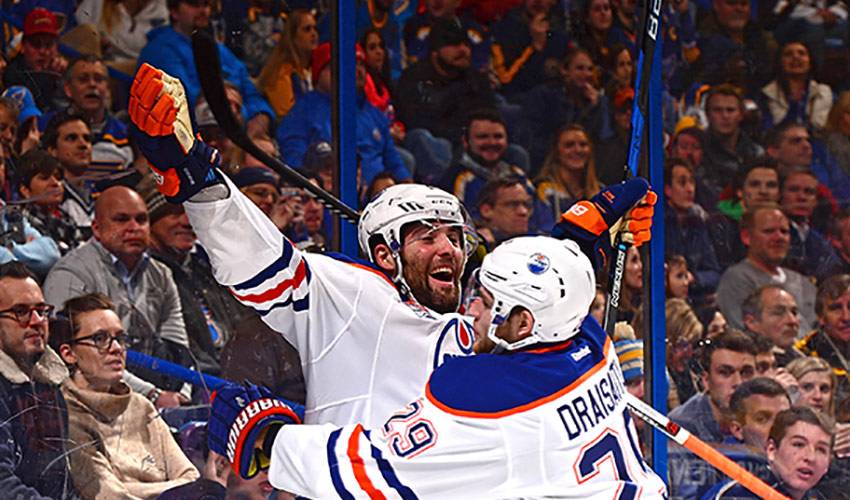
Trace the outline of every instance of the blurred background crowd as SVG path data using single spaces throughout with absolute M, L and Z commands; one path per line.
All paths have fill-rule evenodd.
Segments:
M 262 477 L 246 484 L 206 458 L 200 424 L 209 395 L 154 371 L 124 364 L 120 351 L 132 349 L 227 379 L 258 382 L 295 401 L 305 400 L 298 353 L 217 283 L 182 208 L 162 199 L 128 133 L 127 103 L 130 83 L 138 65 L 147 62 L 179 78 L 186 88 L 197 133 L 222 153 L 223 167 L 239 188 L 302 250 L 333 249 L 332 218 L 316 200 L 231 143 L 217 123 L 201 91 L 189 37 L 195 29 L 210 30 L 218 40 L 229 105 L 258 147 L 304 173 L 316 185 L 332 190 L 336 168 L 331 122 L 332 94 L 329 1 L 320 0 L 3 0 L 0 20 L 0 264 L 7 263 L 0 275 L 0 338 L 52 315 L 50 342 L 57 356 L 53 367 L 20 367 L 0 352 L 0 398 L 11 416 L 36 395 L 64 400 L 73 437 L 106 443 L 90 453 L 70 454 L 71 467 L 89 471 L 51 484 L 38 471 L 56 465 L 53 453 L 30 449 L 36 464 L 19 479 L 49 497 L 75 490 L 89 498 L 88 477 L 97 475 L 119 495 L 150 498 L 178 485 L 218 481 L 233 498 L 264 498 L 276 494 Z M 850 455 L 850 60 L 847 4 L 842 0 L 672 0 L 662 5 L 663 130 L 665 143 L 664 214 L 668 397 L 672 418 L 762 476 L 796 484 L 807 494 L 840 498 Z M 477 258 L 513 235 L 545 234 L 568 206 L 622 180 L 630 136 L 639 6 L 632 0 L 358 0 L 356 10 L 356 109 L 357 189 L 361 206 L 387 186 L 402 182 L 430 183 L 456 195 L 471 213 L 482 242 Z M 616 341 L 630 391 L 643 396 L 642 333 L 643 266 L 637 250 L 629 252 Z M 722 498 L 731 491 L 716 470 L 672 448 L 669 475 L 673 498 Z M 783 449 L 787 433 L 803 425 L 828 434 L 826 456 Z M 30 272 L 44 298 L 42 307 L 15 306 L 28 292 L 17 286 Z M 130 442 L 154 434 L 144 458 L 116 443 L 116 428 Z M 115 373 L 104 374 L 111 365 L 132 392 L 114 397 Z M 792 407 L 817 411 L 777 420 L 775 415 Z M 592 312 L 600 318 L 606 296 L 601 287 Z M 134 414 L 142 428 L 114 426 Z M 77 352 L 82 344 L 97 347 L 94 359 Z M 21 378 L 42 383 L 27 390 Z M 59 368 L 71 369 L 64 383 Z

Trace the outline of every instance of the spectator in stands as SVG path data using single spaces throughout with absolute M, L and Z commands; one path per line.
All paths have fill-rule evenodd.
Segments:
M 667 399 L 676 402 L 669 405 L 671 409 L 688 400 L 696 394 L 699 390 L 697 363 L 693 356 L 697 344 L 703 337 L 704 328 L 691 307 L 683 298 L 671 298 L 666 300 L 665 307 L 666 333 L 666 356 L 668 373 L 671 379 L 671 397 Z
M 95 26 L 101 38 L 105 58 L 124 72 L 132 73 L 141 51 L 147 42 L 147 35 L 151 30 L 168 23 L 169 15 L 166 3 L 160 0 L 142 0 L 129 4 L 112 0 L 83 0 L 77 3 L 75 17 L 79 24 L 91 24 Z
M 610 123 L 608 98 L 601 94 L 595 73 L 596 67 L 589 53 L 580 47 L 569 50 L 563 61 L 562 78 L 558 84 L 541 84 L 529 92 L 524 107 L 524 123 L 529 135 L 527 150 L 530 156 L 532 166 L 540 165 L 549 146 L 561 126 L 571 123 L 581 124 L 594 140 L 599 141 L 610 138 L 613 134 Z
M 618 323 L 620 321 L 631 322 L 641 305 L 643 294 L 643 266 L 639 251 L 633 247 L 629 247 L 627 253 L 623 278 L 622 295 L 620 301 L 620 307 L 617 316 Z
M 760 454 L 764 453 L 770 430 L 776 417 L 781 411 L 788 410 L 791 406 L 791 401 L 784 387 L 770 378 L 759 376 L 740 384 L 731 395 L 729 406 L 731 418 L 729 424 L 729 431 L 735 439 L 751 448 L 754 452 Z
M 136 188 L 146 203 L 150 221 L 150 247 L 151 255 L 170 269 L 179 294 L 181 311 L 185 322 L 190 348 L 200 371 L 220 376 L 219 356 L 222 347 L 234 334 L 237 325 L 247 313 L 247 309 L 240 305 L 228 290 L 217 283 L 213 276 L 211 267 L 204 251 L 196 246 L 197 238 L 181 205 L 168 204 L 157 189 L 152 178 L 146 177 Z
M 588 199 L 598 193 L 603 186 L 597 178 L 593 141 L 587 131 L 582 126 L 575 124 L 566 124 L 556 133 L 551 147 L 544 160 L 536 181 L 538 199 L 544 202 L 551 208 L 552 216 L 556 219 L 575 202 L 584 199 Z
M 850 175 L 850 91 L 846 91 L 839 94 L 828 115 L 825 126 L 826 137 L 825 142 L 829 152 L 835 159 L 837 163 L 845 174 Z
M 818 180 L 813 172 L 805 167 L 795 167 L 787 171 L 782 181 L 781 196 L 781 206 L 790 223 L 791 244 L 785 265 L 806 275 L 823 279 L 835 270 L 839 265 L 839 260 L 831 245 L 823 234 L 812 226 L 813 215 L 816 208 Z
M 372 199 L 378 194 L 387 188 L 398 183 L 390 173 L 383 173 L 376 176 L 368 187 L 365 196 L 362 198 L 367 201 L 367 202 Z
M 826 47 L 837 47 L 841 50 L 846 48 L 848 8 L 846 2 L 839 0 L 805 0 L 797 2 L 776 2 L 773 13 L 778 14 L 779 20 L 778 24 L 773 30 L 778 40 L 784 42 L 799 40 L 805 42 L 811 50 L 812 56 L 819 67 L 824 60 Z
M 784 44 L 780 49 L 776 78 L 762 88 L 759 97 L 763 120 L 762 129 L 767 130 L 778 124 L 787 122 L 798 123 L 814 130 L 821 130 L 826 124 L 827 118 L 833 99 L 832 90 L 828 85 L 816 82 L 813 77 L 813 63 L 809 49 L 803 42 L 793 41 Z
M 0 264 L 15 261 L 23 263 L 32 272 L 43 278 L 59 258 L 60 254 L 57 245 L 49 236 L 43 235 L 31 225 L 21 211 L 8 205 L 0 199 Z
M 643 341 L 635 339 L 624 339 L 615 341 L 614 345 L 623 374 L 626 390 L 631 394 L 639 399 L 643 399 L 645 392 L 644 359 L 644 354 Z
M 359 5 L 357 10 L 355 24 L 356 35 L 360 37 L 365 31 L 371 28 L 379 29 L 386 44 L 392 81 L 397 81 L 401 75 L 404 68 L 402 45 L 402 23 L 399 22 L 393 0 L 367 0 Z M 326 16 L 324 23 L 328 24 L 331 16 Z M 331 37 L 321 37 L 325 41 Z M 324 35 L 325 30 L 320 30 Z
M 671 140 L 669 148 L 669 156 L 688 160 L 696 170 L 698 179 L 700 178 L 702 172 L 703 156 L 706 138 L 705 132 L 697 126 L 687 126 L 677 131 Z M 700 202 L 707 209 L 711 209 L 711 207 L 706 207 L 704 203 Z M 698 198 L 701 193 L 697 192 Z
M 51 341 L 69 368 L 71 375 L 61 388 L 68 405 L 69 436 L 75 447 L 70 456 L 75 486 L 83 499 L 130 497 L 141 498 L 154 498 L 167 489 L 193 481 L 199 477 L 198 472 L 181 450 L 154 406 L 144 396 L 133 392 L 123 380 L 129 337 L 108 298 L 98 292 L 70 299 L 65 302 L 64 314 L 67 318 L 67 327 L 55 329 Z
M 773 350 L 775 346 L 772 341 L 764 337 L 759 336 L 754 339 L 754 343 L 756 350 L 756 374 L 760 377 L 767 377 L 776 380 L 781 383 L 789 382 L 792 385 L 796 385 L 796 380 L 789 376 L 785 382 L 781 381 L 776 377 L 779 369 L 776 359 L 776 356 Z
M 76 497 L 66 457 L 68 424 L 66 406 L 58 385 L 69 375 L 59 356 L 48 345 L 48 318 L 54 308 L 45 303 L 41 290 L 31 273 L 20 263 L 0 264 L 0 375 L 0 420 L 4 423 L 0 428 L 0 456 L 5 457 L 0 464 L 3 480 L 3 495 L 9 498 L 39 498 L 72 499 Z
M 239 166 L 239 161 L 244 152 L 229 139 L 218 123 L 206 98 L 202 94 L 196 102 L 194 110 L 194 122 L 197 128 L 197 132 L 207 144 L 218 150 L 221 156 L 222 165 L 225 170 Z M 224 85 L 226 97 L 232 113 L 238 123 L 243 124 L 242 116 L 240 110 L 243 104 L 242 97 L 237 87 L 225 81 Z M 252 136 L 256 141 L 256 137 L 267 136 L 262 134 Z
M 171 24 L 153 29 L 148 34 L 148 42 L 142 50 L 138 60 L 139 65 L 147 63 L 179 79 L 183 85 L 192 110 L 201 94 L 198 71 L 195 65 L 190 36 L 194 30 L 205 29 L 209 26 L 211 11 L 211 3 L 207 0 L 167 0 Z M 218 45 L 223 78 L 237 86 L 244 100 L 242 113 L 249 136 L 260 132 L 269 134 L 274 112 L 255 87 L 244 64 L 226 46 Z
M 612 0 L 614 16 L 612 29 L 619 40 L 625 40 L 625 43 L 633 50 L 636 45 L 637 17 L 637 4 L 636 0 Z
M 839 274 L 850 274 L 850 206 L 839 212 L 834 219 L 832 235 L 836 253 L 840 259 L 840 263 L 836 269 Z
M 694 201 L 696 183 L 693 168 L 686 160 L 673 158 L 668 161 L 665 170 L 665 178 L 664 193 L 667 206 L 664 211 L 665 221 L 665 253 L 683 255 L 688 260 L 688 267 L 694 274 L 695 280 L 690 289 L 691 297 L 702 301 L 714 293 L 720 278 L 721 268 L 718 263 L 706 223 L 705 212 Z
M 757 21 L 751 18 L 749 2 L 741 0 L 713 0 L 711 4 L 712 8 L 712 15 L 701 17 L 697 26 L 700 57 L 698 63 L 698 80 L 712 85 L 724 82 L 718 79 L 726 73 L 725 68 L 731 57 L 738 57 L 742 59 L 743 79 L 748 91 L 755 91 L 767 83 L 771 75 L 771 67 L 766 62 L 775 60 L 773 56 L 776 51 L 776 43 L 772 36 L 761 28 Z
M 746 258 L 725 271 L 721 277 L 717 291 L 718 305 L 732 327 L 743 328 L 741 305 L 746 298 L 759 287 L 766 284 L 780 284 L 794 297 L 802 318 L 801 329 L 806 330 L 815 322 L 814 299 L 816 291 L 810 280 L 797 272 L 781 266 L 787 256 L 790 243 L 790 232 L 788 219 L 775 204 L 764 204 L 750 207 L 742 218 L 741 237 L 748 250 Z
M 398 119 L 404 124 L 407 131 L 404 146 L 415 156 L 418 168 L 417 177 L 423 180 L 437 180 L 443 175 L 452 158 L 452 145 L 460 143 L 464 124 L 468 114 L 475 109 L 495 107 L 496 101 L 487 76 L 471 68 L 471 51 L 469 37 L 455 21 L 448 19 L 439 19 L 432 24 L 428 40 L 430 50 L 429 55 L 404 71 L 397 87 L 395 98 Z
M 613 9 L 610 0 L 592 0 L 582 4 L 582 9 L 580 13 L 580 18 L 583 22 L 577 24 L 577 35 L 578 44 L 588 50 L 595 63 L 603 68 L 609 68 L 613 66 L 612 62 L 617 55 L 612 53 L 612 49 L 616 44 L 626 42 L 617 38 L 618 32 L 611 30 L 613 23 Z
M 490 34 L 486 29 L 473 19 L 467 10 L 458 14 L 458 8 L 461 2 L 457 0 L 425 0 L 424 5 L 424 11 L 409 19 L 404 25 L 403 31 L 405 52 L 408 67 L 429 56 L 430 50 L 428 39 L 432 25 L 437 19 L 456 19 L 469 38 L 471 50 L 472 66 L 480 71 L 487 71 L 490 65 L 491 49 L 491 39 Z
M 499 112 L 493 108 L 483 108 L 469 112 L 463 128 L 462 151 L 455 165 L 445 173 L 441 182 L 443 188 L 454 194 L 470 208 L 472 217 L 478 217 L 477 207 L 479 200 L 479 193 L 487 182 L 495 178 L 510 176 L 525 178 L 525 172 L 520 166 L 510 163 L 508 152 L 510 147 L 506 123 Z M 544 218 L 531 223 L 535 227 L 551 226 L 553 219 L 546 213 L 538 215 Z M 530 196 L 534 198 L 534 187 L 526 180 Z
M 633 89 L 635 76 L 633 55 L 627 45 L 617 44 L 610 48 L 611 57 L 606 65 L 602 65 L 605 94 L 609 96 L 615 97 L 620 90 L 627 89 Z
M 769 339 L 774 345 L 773 351 L 779 367 L 783 367 L 793 360 L 804 355 L 793 346 L 800 332 L 800 318 L 796 302 L 793 296 L 780 285 L 774 284 L 768 284 L 759 287 L 744 300 L 741 306 L 743 321 L 747 333 Z
M 17 135 L 18 125 L 19 108 L 16 102 L 9 97 L 0 97 L 0 155 L 5 159 L 10 159 L 17 154 L 15 150 L 15 140 Z
M 91 167 L 96 170 L 111 173 L 125 170 L 131 166 L 134 158 L 133 152 L 128 140 L 127 125 L 111 114 L 108 109 L 111 101 L 107 68 L 102 59 L 95 56 L 84 56 L 70 63 L 63 79 L 64 91 L 70 103 L 69 112 L 79 114 L 85 118 L 93 134 Z
M 532 214 L 534 206 L 532 197 L 527 188 L 526 181 L 523 177 L 509 176 L 507 177 L 497 177 L 487 182 L 481 190 L 477 199 L 477 205 L 479 216 L 477 226 L 478 231 L 491 249 L 506 240 L 516 236 L 529 234 L 529 220 Z
M 267 167 L 247 167 L 239 170 L 233 177 L 233 181 L 239 190 L 244 194 L 267 216 L 271 215 L 274 207 L 280 197 L 279 182 L 279 177 Z
M 537 85 L 557 78 L 557 74 L 552 70 L 565 55 L 569 40 L 565 31 L 565 25 L 554 0 L 523 0 L 521 4 L 509 11 L 505 17 L 492 27 L 492 63 L 497 78 L 501 86 L 499 92 L 510 100 L 516 100 Z
M 134 338 L 132 349 L 189 366 L 189 344 L 181 311 L 178 292 L 169 269 L 164 265 L 150 258 L 148 251 L 150 232 L 148 213 L 144 201 L 138 193 L 124 186 L 115 186 L 104 191 L 97 199 L 92 229 L 95 237 L 62 258 L 52 269 L 45 282 L 45 295 L 49 304 L 60 305 L 71 298 L 88 293 L 99 292 L 109 297 L 113 302 L 125 328 Z M 176 392 L 182 385 L 151 372 L 137 368 L 132 371 L 137 377 L 127 381 L 133 389 L 149 397 L 159 408 L 177 406 L 188 401 L 188 387 L 184 388 L 186 395 Z
M 44 111 L 57 108 L 60 95 L 60 79 L 67 66 L 67 61 L 58 53 L 58 41 L 60 30 L 60 25 L 55 14 L 47 9 L 39 7 L 29 11 L 25 19 L 20 53 L 10 61 L 3 74 L 3 83 L 6 88 L 15 85 L 27 86 L 33 92 L 38 108 Z
M 622 87 L 608 95 L 612 95 L 612 120 L 614 135 L 608 139 L 597 143 L 595 148 L 595 157 L 598 176 L 603 183 L 609 185 L 621 182 L 624 178 L 625 166 L 628 159 L 628 150 L 631 137 L 631 121 L 634 96 L 634 90 L 630 87 Z
M 18 183 L 18 190 L 21 196 L 29 201 L 22 209 L 24 217 L 34 229 L 53 240 L 63 255 L 83 242 L 85 238 L 80 230 L 72 221 L 70 217 L 60 206 L 64 198 L 63 172 L 59 161 L 42 150 L 33 150 L 24 155 L 21 159 L 17 173 Z
M 822 282 L 817 289 L 816 310 L 818 317 L 818 327 L 803 338 L 796 342 L 795 347 L 808 356 L 823 358 L 829 363 L 838 379 L 836 401 L 842 401 L 850 395 L 850 368 L 847 361 L 850 357 L 850 275 L 836 275 Z
M 315 18 L 309 10 L 295 9 L 288 17 L 279 41 L 267 59 L 257 79 L 257 86 L 274 110 L 277 120 L 283 119 L 298 99 L 312 89 L 315 82 L 311 82 L 310 67 L 311 54 L 318 44 L 318 32 Z
M 818 141 L 813 141 L 806 127 L 800 124 L 789 122 L 780 125 L 769 131 L 765 139 L 768 154 L 777 160 L 780 177 L 788 176 L 790 169 L 801 167 L 810 168 L 815 174 L 819 182 L 818 189 L 819 206 L 818 211 L 819 215 L 824 215 L 832 211 L 834 203 L 832 189 L 836 195 L 846 198 L 850 195 L 850 176 L 843 172 L 841 168 Z
M 665 261 L 665 293 L 667 298 L 677 298 L 687 300 L 689 293 L 689 289 L 695 279 L 694 275 L 689 270 L 687 261 L 684 256 L 677 254 L 673 254 L 667 253 Z
M 331 126 L 331 68 L 329 64 L 331 60 L 331 48 L 329 43 L 323 43 L 314 50 L 311 61 L 313 82 L 315 89 L 299 99 L 278 127 L 277 138 L 287 164 L 301 169 L 309 145 L 322 141 L 328 142 L 332 139 Z M 364 182 L 368 183 L 378 173 L 387 170 L 403 180 L 410 179 L 411 174 L 397 152 L 389 131 L 389 122 L 383 114 L 366 100 L 363 91 L 366 82 L 365 57 L 359 46 L 356 50 L 356 83 L 358 92 L 357 111 L 357 129 L 356 133 L 357 151 L 361 161 Z
M 793 360 L 787 367 L 788 372 L 798 380 L 799 399 L 795 402 L 795 406 L 809 407 L 833 418 L 835 417 L 835 395 L 837 388 L 837 377 L 828 362 L 822 358 L 805 356 Z
M 365 53 L 366 83 L 364 89 L 367 100 L 384 114 L 390 122 L 390 133 L 397 145 L 403 143 L 405 136 L 404 124 L 396 119 L 396 113 L 391 90 L 394 86 L 389 77 L 389 71 L 387 60 L 385 43 L 379 30 L 372 28 L 363 33 L 359 43 Z
M 295 210 L 295 215 L 288 226 L 284 230 L 287 237 L 303 250 L 317 252 L 325 250 L 329 237 L 327 233 L 326 212 L 323 205 L 313 196 L 302 189 L 296 189 L 292 196 L 297 206 Z M 323 189 L 327 189 L 320 175 L 309 171 L 306 176 L 311 183 Z
M 11 185 L 9 177 L 7 174 L 7 168 L 6 164 L 7 160 L 0 151 L 0 201 L 6 202 L 4 201 L 11 199 Z
M 770 473 L 766 482 L 780 494 L 796 500 L 824 498 L 820 493 L 813 489 L 828 470 L 832 453 L 833 425 L 829 419 L 808 408 L 794 408 L 780 412 L 776 417 L 770 431 L 765 449 Z M 749 499 L 758 497 L 734 480 L 716 486 L 703 497 L 707 499 Z
M 39 146 L 41 135 L 39 128 L 39 124 L 42 119 L 42 112 L 36 107 L 33 95 L 29 88 L 22 86 L 12 86 L 3 91 L 2 96 L 11 98 L 17 106 L 17 130 L 9 130 L 15 134 L 11 136 L 11 153 L 16 158 Z
M 743 214 L 749 207 L 765 203 L 778 203 L 780 198 L 780 184 L 776 161 L 766 156 L 761 156 L 750 161 L 736 176 L 733 183 L 734 196 L 720 200 L 717 204 L 718 213 L 713 214 L 708 221 L 708 225 L 717 258 L 721 268 L 727 268 L 746 257 L 746 249 L 740 239 L 740 222 Z
M 42 138 L 42 143 L 48 153 L 61 162 L 63 173 L 63 185 L 66 196 L 60 207 L 68 214 L 75 225 L 81 228 L 85 235 L 89 234 L 94 206 L 92 195 L 93 181 L 86 176 L 91 163 L 92 153 L 92 138 L 91 131 L 86 121 L 81 115 L 58 113 L 48 122 Z
M 703 155 L 703 166 L 701 179 L 706 192 L 701 197 L 710 209 L 716 206 L 720 193 L 738 173 L 744 164 L 763 154 L 763 150 L 741 127 L 744 117 L 744 104 L 739 90 L 729 85 L 719 85 L 711 88 L 706 101 L 706 111 L 708 122 L 708 136 Z M 728 0 L 715 0 L 715 5 L 725 4 Z
M 727 412 L 732 394 L 739 385 L 751 379 L 755 374 L 755 357 L 756 351 L 750 338 L 738 331 L 730 331 L 719 336 L 704 347 L 701 356 L 701 362 L 704 370 L 701 377 L 705 392 L 697 394 L 672 411 L 668 414 L 673 421 L 683 426 L 699 438 L 711 442 L 721 442 L 728 433 L 721 426 Z

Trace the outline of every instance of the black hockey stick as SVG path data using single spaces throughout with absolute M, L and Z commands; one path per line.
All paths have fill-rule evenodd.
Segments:
M 296 186 L 304 189 L 330 210 L 356 225 L 359 219 L 359 213 L 344 203 L 331 193 L 315 185 L 300 173 L 276 158 L 269 155 L 257 146 L 248 136 L 245 130 L 233 114 L 227 98 L 223 80 L 217 43 L 211 34 L 203 30 L 198 30 L 192 36 L 193 53 L 203 93 L 218 124 L 228 138 L 236 145 L 256 158 Z
M 656 54 L 656 38 L 660 33 L 662 0 L 647 0 L 643 7 L 643 14 L 639 26 L 638 55 L 636 67 L 637 71 L 635 82 L 635 98 L 633 104 L 631 122 L 631 132 L 627 163 L 624 167 L 624 179 L 637 175 L 640 165 L 648 165 L 649 154 L 647 136 L 645 132 L 649 108 L 649 92 L 651 84 L 651 70 Z M 603 325 L 607 334 L 613 338 L 621 294 L 626 257 L 631 242 L 623 240 L 620 233 L 614 242 L 615 256 L 609 278 L 609 291 Z

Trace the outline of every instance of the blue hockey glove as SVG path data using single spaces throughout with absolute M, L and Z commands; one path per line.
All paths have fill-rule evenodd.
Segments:
M 223 182 L 217 171 L 221 159 L 218 151 L 194 137 L 188 110 L 188 104 L 183 87 L 179 80 L 147 64 L 142 64 L 131 87 L 128 109 L 131 120 L 130 132 L 143 155 L 147 160 L 156 180 L 159 189 L 169 202 L 182 203 L 207 186 Z
M 646 180 L 641 178 L 634 178 L 627 181 L 607 187 L 590 199 L 577 202 L 561 216 L 561 220 L 553 227 L 552 236 L 561 239 L 571 239 L 580 244 L 585 251 L 597 265 L 606 265 L 614 239 L 619 233 L 623 240 L 637 247 L 651 239 L 651 226 L 657 195 L 651 190 Z
M 253 477 L 262 470 L 268 468 L 271 455 L 271 446 L 278 431 L 283 424 L 301 424 L 301 418 L 292 407 L 281 399 L 276 397 L 266 388 L 249 384 L 243 385 L 229 384 L 217 390 L 213 395 L 208 434 L 209 449 L 226 457 L 231 462 L 234 472 L 246 479 Z M 258 442 L 261 433 L 265 437 Z

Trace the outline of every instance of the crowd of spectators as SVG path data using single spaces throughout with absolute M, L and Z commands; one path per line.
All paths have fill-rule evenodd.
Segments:
M 121 351 L 132 349 L 231 380 L 253 380 L 292 400 L 305 400 L 298 353 L 217 282 L 182 207 L 165 202 L 128 134 L 127 92 L 137 66 L 147 62 L 180 79 L 186 90 L 198 134 L 220 151 L 231 179 L 300 249 L 332 250 L 333 219 L 312 196 L 292 186 L 225 136 L 202 93 L 189 37 L 198 28 L 216 34 L 229 105 L 256 144 L 327 190 L 334 185 L 331 115 L 333 92 L 328 1 L 212 0 L 29 0 L 3 3 L 0 85 L 0 422 L 0 443 L 0 482 L 10 491 L 59 498 L 94 498 L 99 493 L 148 498 L 203 475 L 233 491 L 270 494 L 268 481 L 227 480 L 213 460 L 176 447 L 157 411 L 182 423 L 193 407 L 208 403 L 208 394 L 148 369 L 126 365 Z M 666 153 L 663 190 L 668 381 L 671 418 L 764 478 L 784 484 L 789 495 L 849 496 L 839 485 L 850 469 L 850 122 L 848 5 L 842 0 L 673 0 L 662 5 L 663 129 Z M 545 234 L 569 206 L 621 180 L 629 146 L 639 9 L 635 0 L 358 0 L 355 55 L 357 180 L 361 205 L 395 182 L 420 182 L 440 187 L 460 198 L 477 224 L 482 253 L 515 235 Z M 643 268 L 639 252 L 628 253 L 619 318 L 634 328 L 617 344 L 629 388 L 642 397 Z M 673 498 L 729 498 L 737 489 L 680 450 L 672 449 L 669 479 Z M 808 461 L 806 478 L 791 479 L 796 460 Z M 63 454 L 55 441 L 70 441 L 82 452 Z M 53 323 L 47 346 L 47 316 L 63 311 Z M 79 483 L 75 468 L 98 481 Z M 605 296 L 600 289 L 595 311 L 601 312 Z M 801 458 L 793 454 L 802 446 L 813 447 Z M 133 447 L 144 433 L 148 448 Z

